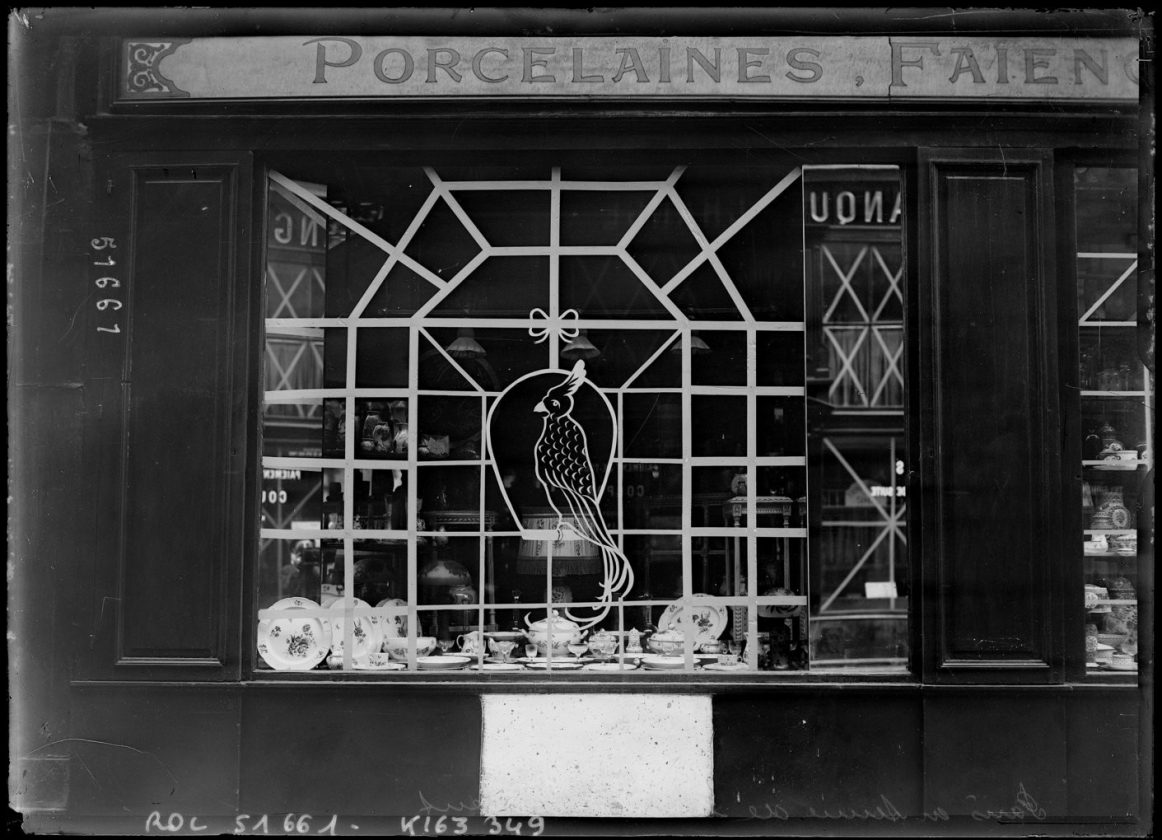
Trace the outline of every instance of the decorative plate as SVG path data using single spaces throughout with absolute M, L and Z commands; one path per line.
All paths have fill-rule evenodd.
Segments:
M 723 672 L 731 672 L 748 671 L 749 667 L 745 662 L 730 663 L 723 663 L 716 662 L 710 663 L 703 666 L 705 670 Z
M 641 657 L 641 663 L 644 668 L 651 670 L 672 670 L 685 668 L 685 658 L 681 656 L 668 656 L 651 654 Z
M 658 624 L 660 630 L 682 630 L 681 624 L 683 613 L 687 622 L 692 620 L 695 630 L 695 645 L 716 641 L 726 627 L 728 614 L 726 608 L 709 604 L 689 603 L 683 612 L 683 601 L 676 601 L 665 608 Z M 692 599 L 707 598 L 706 594 L 693 594 Z
M 583 670 L 597 672 L 624 672 L 636 670 L 638 666 L 636 662 L 627 661 L 623 663 L 615 662 L 592 663 L 584 666 Z
M 325 659 L 331 647 L 331 629 L 327 620 L 319 618 L 287 616 L 263 619 L 258 624 L 257 648 L 264 661 L 273 669 L 286 671 L 309 670 L 315 667 Z M 270 606 L 270 610 L 320 610 L 320 605 L 310 599 L 294 597 L 281 600 Z
M 392 616 L 385 616 L 379 620 L 380 630 L 383 638 L 407 637 L 407 618 L 406 613 Z M 407 601 L 397 598 L 386 598 L 377 603 L 375 607 L 407 607 Z
M 473 664 L 468 666 L 468 670 L 483 672 L 520 672 L 524 670 L 523 666 L 514 662 L 507 663 L 491 662 L 487 662 L 481 665 Z
M 552 670 L 577 670 L 582 668 L 582 663 L 573 661 L 554 661 L 551 664 Z M 526 667 L 537 670 L 548 670 L 550 664 L 548 660 L 541 659 L 526 662 Z
M 1128 529 L 1130 521 L 1130 514 L 1127 508 L 1121 507 L 1114 507 L 1108 511 L 1112 525 L 1114 529 Z
M 379 623 L 369 616 L 352 616 L 353 645 L 353 663 L 366 658 L 368 654 L 380 651 L 382 639 Z M 342 656 L 346 629 L 344 611 L 348 600 L 344 598 L 335 601 L 329 608 L 334 616 L 327 619 L 331 625 L 332 641 L 332 649 Z M 371 606 L 361 599 L 355 598 L 352 602 L 352 608 L 368 608 Z
M 472 657 L 459 655 L 443 654 L 439 656 L 422 656 L 417 658 L 417 669 L 422 670 L 459 670 L 473 661 Z

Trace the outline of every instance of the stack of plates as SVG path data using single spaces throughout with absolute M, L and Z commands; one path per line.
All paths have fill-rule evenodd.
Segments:
M 642 666 L 649 670 L 673 670 L 682 669 L 685 665 L 685 658 L 682 656 L 671 656 L 650 654 L 642 657 L 641 662 Z
M 720 672 L 744 672 L 749 670 L 749 666 L 744 662 L 727 663 L 713 662 L 703 666 L 705 670 Z
M 638 666 L 636 662 L 632 661 L 627 661 L 622 663 L 616 662 L 602 662 L 592 663 L 584 666 L 584 670 L 588 672 L 602 672 L 609 673 L 626 672 L 636 670 Z
M 524 670 L 523 666 L 514 662 L 505 663 L 499 662 L 486 662 L 482 664 L 473 664 L 468 666 L 468 670 L 482 672 L 520 672 Z
M 472 657 L 460 655 L 443 654 L 439 656 L 419 656 L 416 661 L 418 670 L 457 670 L 463 668 L 473 661 Z

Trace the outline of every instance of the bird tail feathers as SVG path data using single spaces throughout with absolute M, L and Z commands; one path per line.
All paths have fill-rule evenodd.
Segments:
M 601 593 L 598 599 L 600 606 L 596 607 L 593 615 L 579 618 L 566 610 L 566 615 L 581 625 L 579 629 L 584 630 L 596 625 L 608 615 L 615 599 L 622 597 L 633 587 L 634 577 L 631 565 L 610 534 L 597 501 L 574 491 L 565 490 L 565 495 L 575 521 L 575 529 L 580 536 L 598 547 L 602 556 L 604 573 Z

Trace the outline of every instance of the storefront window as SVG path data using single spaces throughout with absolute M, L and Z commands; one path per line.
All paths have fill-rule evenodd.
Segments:
M 840 668 L 903 670 L 908 651 L 902 188 L 896 168 L 697 163 L 671 166 L 558 161 L 517 166 L 388 166 L 356 157 L 342 162 L 290 160 L 271 166 L 267 207 L 263 480 L 257 612 L 260 669 L 381 671 L 789 673 Z
M 1139 568 L 1149 548 L 1138 544 L 1139 505 L 1153 458 L 1153 378 L 1139 355 L 1137 308 L 1137 171 L 1129 168 L 1081 167 L 1075 169 L 1076 259 L 1081 427 L 1083 431 L 1082 458 L 1082 510 L 1086 627 L 1086 665 L 1088 672 L 1137 672 Z

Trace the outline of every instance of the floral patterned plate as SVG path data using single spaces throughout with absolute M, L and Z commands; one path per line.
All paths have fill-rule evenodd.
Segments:
M 352 619 L 353 647 L 353 656 L 355 662 L 366 658 L 368 654 L 379 651 L 382 641 L 382 637 L 379 623 L 369 615 L 354 615 Z M 335 617 L 327 619 L 331 626 L 332 648 L 336 654 L 343 654 L 346 629 L 346 619 L 344 612 L 349 599 L 339 598 L 328 607 Z M 351 600 L 352 608 L 370 608 L 370 605 L 360 599 L 356 598 Z
M 320 605 L 310 599 L 294 597 L 281 600 L 270 606 L 269 610 L 286 610 L 288 615 L 264 619 L 259 622 L 257 638 L 258 651 L 266 663 L 273 669 L 284 671 L 312 669 L 324 660 L 331 648 L 331 630 L 328 620 L 311 617 L 295 617 L 292 613 L 296 610 L 320 610 Z
M 728 613 L 726 608 L 710 604 L 699 604 L 696 600 L 692 600 L 683 611 L 683 601 L 677 601 L 667 606 L 658 622 L 658 630 L 682 630 L 682 623 L 692 621 L 695 631 L 695 646 L 715 641 L 720 637 L 726 626 Z M 692 599 L 707 598 L 706 594 L 693 594 Z
M 382 617 L 379 622 L 383 638 L 407 637 L 407 614 L 401 613 L 397 615 Z M 376 604 L 376 608 L 387 607 L 407 607 L 407 601 L 397 598 L 386 598 Z

